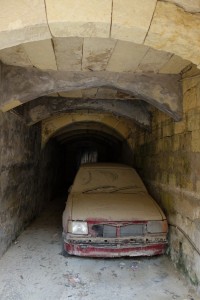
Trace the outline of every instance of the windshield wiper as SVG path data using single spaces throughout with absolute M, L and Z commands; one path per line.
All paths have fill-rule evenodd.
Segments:
M 116 188 L 110 192 L 116 192 L 126 190 L 133 189 L 135 190 L 130 193 L 137 193 L 144 192 L 145 194 L 145 190 L 142 190 L 140 186 L 133 185 L 127 186 Z M 138 190 L 139 189 L 141 190 Z
M 81 193 L 87 193 L 97 191 L 103 191 L 101 190 L 105 191 L 107 189 L 112 189 L 112 192 L 114 188 L 115 189 L 117 188 L 115 186 L 111 186 L 107 185 L 109 186 L 102 186 L 96 187 L 86 190 L 85 190 Z
M 137 189 L 135 190 L 130 192 L 132 193 L 136 193 L 145 192 L 144 190 L 137 190 L 140 189 L 142 188 L 139 186 L 132 185 L 128 186 L 121 187 L 111 186 L 107 185 L 109 186 L 103 186 L 95 187 L 84 191 L 81 193 L 88 193 L 97 191 L 102 192 L 102 191 L 105 192 L 112 193 L 120 191 L 132 189 Z

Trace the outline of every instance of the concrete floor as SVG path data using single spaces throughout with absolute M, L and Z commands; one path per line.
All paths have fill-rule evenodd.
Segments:
M 129 258 L 107 259 L 93 259 L 74 257 L 64 257 L 60 255 L 61 245 L 61 213 L 64 206 L 59 203 L 52 202 L 49 208 L 23 232 L 3 257 L 0 261 L 0 300 L 58 300 L 73 299 L 94 300 L 103 299 L 131 299 L 144 300 L 148 299 L 157 300 L 167 300 L 172 299 L 185 300 L 200 299 L 195 293 L 192 288 L 174 268 L 167 256 L 148 258 Z

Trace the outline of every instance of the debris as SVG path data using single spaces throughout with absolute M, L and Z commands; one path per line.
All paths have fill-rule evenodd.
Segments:
M 122 262 L 121 263 L 120 261 L 119 266 L 122 270 L 124 268 L 126 264 Z
M 134 272 L 135 271 L 138 269 L 138 262 L 133 262 L 131 266 L 131 268 Z
M 115 271 L 112 270 L 112 276 L 116 278 L 117 278 L 117 273 L 116 275 Z
M 79 284 L 84 285 L 81 281 L 80 276 L 79 278 L 79 274 L 74 275 L 70 274 L 67 274 L 62 276 L 67 277 L 68 283 L 68 285 L 74 287 L 78 285 Z

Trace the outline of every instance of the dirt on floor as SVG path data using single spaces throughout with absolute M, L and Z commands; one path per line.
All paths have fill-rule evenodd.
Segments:
M 168 300 L 172 299 L 185 300 L 199 300 L 200 297 L 196 295 L 194 290 L 178 271 L 176 270 L 167 256 L 154 257 L 148 258 L 133 258 L 99 259 L 72 257 L 63 257 L 61 254 L 61 215 L 64 208 L 62 201 L 54 201 L 19 237 L 10 248 L 0 261 L 0 300 L 62 300 L 71 299 L 76 300 L 80 299 L 87 300 L 128 299 L 147 300 Z

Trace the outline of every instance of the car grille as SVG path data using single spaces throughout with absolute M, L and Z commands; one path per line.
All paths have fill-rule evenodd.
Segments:
M 142 224 L 130 224 L 132 225 L 122 226 L 120 229 L 120 236 L 122 237 L 135 236 L 139 236 L 144 234 L 144 225 Z
M 116 237 L 116 228 L 115 226 L 103 225 L 103 237 L 108 238 L 112 238 Z
M 91 226 L 91 228 L 96 237 L 112 238 L 119 237 L 124 237 L 139 236 L 144 235 L 144 225 L 146 224 L 132 224 L 124 225 L 120 226 L 116 225 L 98 224 L 99 225 L 96 224 Z M 119 227 L 119 231 L 118 229 Z

